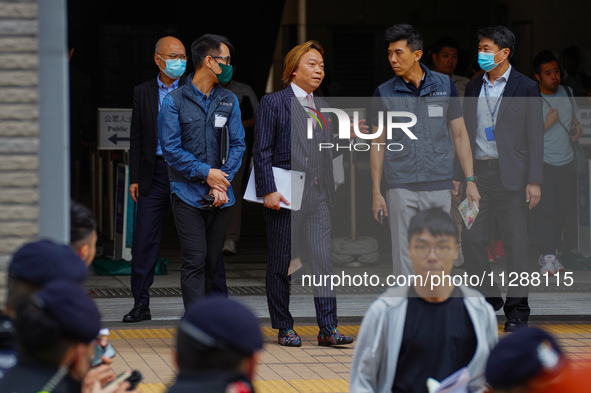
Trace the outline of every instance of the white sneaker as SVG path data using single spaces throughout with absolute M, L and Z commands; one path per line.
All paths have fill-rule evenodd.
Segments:
M 459 267 L 463 265 L 464 263 L 464 258 L 461 246 L 458 251 L 458 257 L 454 262 L 454 267 Z
M 236 248 L 236 242 L 230 239 L 226 239 L 224 242 L 223 248 L 222 249 L 222 253 L 225 255 L 234 255 L 237 253 Z
M 542 266 L 539 272 L 543 275 L 551 275 L 551 276 L 555 275 L 557 271 L 556 264 L 556 257 L 553 255 L 549 254 L 544 256 L 544 261 Z

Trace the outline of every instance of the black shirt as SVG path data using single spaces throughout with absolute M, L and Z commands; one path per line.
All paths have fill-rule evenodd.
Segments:
M 403 334 L 392 391 L 396 393 L 428 393 L 426 382 L 429 377 L 441 381 L 459 369 L 468 365 L 473 356 L 476 349 L 477 341 L 473 325 L 464 303 L 460 290 L 456 286 L 449 299 L 440 303 L 429 303 L 418 296 L 414 288 L 410 288 Z

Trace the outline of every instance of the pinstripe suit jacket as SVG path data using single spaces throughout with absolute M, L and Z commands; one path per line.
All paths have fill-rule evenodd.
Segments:
M 313 143 L 306 138 L 306 128 L 308 116 L 301 105 L 295 100 L 292 109 L 292 99 L 296 98 L 290 85 L 283 90 L 264 96 L 261 101 L 257 110 L 254 134 L 255 138 L 253 150 L 253 158 L 257 196 L 262 196 L 277 191 L 272 170 L 273 166 L 285 169 L 291 169 L 308 173 L 312 171 L 312 160 L 310 160 L 310 148 L 318 148 L 318 143 L 325 142 L 336 143 L 330 129 L 315 130 L 315 135 Z M 324 166 L 324 179 L 319 179 L 325 183 L 329 194 L 330 206 L 334 204 L 335 189 L 332 162 L 333 155 L 331 149 L 323 149 L 321 153 Z M 329 106 L 322 100 L 315 97 L 315 104 L 317 109 Z M 306 198 L 307 193 L 305 188 L 303 198 Z

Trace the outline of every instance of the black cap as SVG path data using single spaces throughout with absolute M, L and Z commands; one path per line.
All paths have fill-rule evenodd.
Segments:
M 241 304 L 233 300 L 223 297 L 209 297 L 195 302 L 188 308 L 180 324 L 179 329 L 197 341 L 207 346 L 222 349 L 230 349 L 246 355 L 250 355 L 263 346 L 263 339 L 258 320 L 251 311 Z
M 563 367 L 565 360 L 561 350 L 553 337 L 543 330 L 536 328 L 525 328 L 503 338 L 490 353 L 486 368 L 486 380 L 493 388 L 509 388 L 524 383 L 540 373 L 551 374 L 558 372 Z
M 59 324 L 66 336 L 85 343 L 89 342 L 96 338 L 101 327 L 99 311 L 95 303 L 84 291 L 80 286 L 72 282 L 56 280 L 49 283 L 33 295 L 32 300 L 37 306 L 43 309 Z
M 61 245 L 49 240 L 40 240 L 23 245 L 13 256 L 8 269 L 10 276 L 18 279 L 38 286 L 42 286 L 47 283 L 59 279 L 81 284 L 87 278 L 87 269 L 84 262 L 68 245 Z

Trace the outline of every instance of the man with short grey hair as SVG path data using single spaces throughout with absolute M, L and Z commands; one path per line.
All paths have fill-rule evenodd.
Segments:
M 149 289 L 153 282 L 162 232 L 162 225 L 170 204 L 169 181 L 167 167 L 158 138 L 157 116 L 165 96 L 183 84 L 187 58 L 185 48 L 181 41 L 174 37 L 168 36 L 158 40 L 153 57 L 154 62 L 160 70 L 158 76 L 135 87 L 134 91 L 130 145 L 130 183 L 129 192 L 131 197 L 137 204 L 131 266 L 131 288 L 134 299 L 134 305 L 131 311 L 123 317 L 123 322 L 138 322 L 151 319 L 149 304 Z

